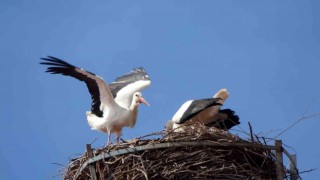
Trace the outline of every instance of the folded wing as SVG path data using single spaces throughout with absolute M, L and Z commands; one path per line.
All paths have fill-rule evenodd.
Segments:
M 172 121 L 175 123 L 179 124 L 183 123 L 188 120 L 200 113 L 202 111 L 210 107 L 218 105 L 222 105 L 221 104 L 217 102 L 221 99 L 219 98 L 206 98 L 208 99 L 191 100 L 184 103 L 179 109 L 173 117 Z

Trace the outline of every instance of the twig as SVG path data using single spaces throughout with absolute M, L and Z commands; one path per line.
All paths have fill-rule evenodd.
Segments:
M 316 170 L 316 168 L 314 168 L 312 169 L 299 172 L 299 174 L 308 173 L 309 173 Z
M 64 167 L 65 167 L 65 165 L 58 163 L 52 163 L 50 164 L 58 165 Z
M 98 139 L 96 138 L 89 144 L 91 145 Z
M 305 116 L 301 118 L 296 121 L 291 125 L 287 128 L 274 137 L 272 138 L 275 139 L 291 128 L 298 123 L 303 120 L 315 117 L 319 115 L 320 115 L 320 111 L 319 113 L 313 114 L 314 115 Z
M 121 138 L 120 139 L 121 141 L 125 143 L 127 143 L 129 142 Z
M 248 123 L 250 131 L 250 135 L 251 141 L 252 143 L 254 141 L 253 136 L 252 126 L 251 125 L 249 121 Z
M 313 98 L 306 108 L 304 112 L 303 113 L 302 117 L 304 117 L 307 112 L 315 100 L 317 98 Z
M 260 138 L 263 138 L 263 136 L 260 137 L 256 134 L 254 134 L 254 135 L 256 139 L 257 142 L 258 140 L 258 143 L 262 144 L 260 140 Z

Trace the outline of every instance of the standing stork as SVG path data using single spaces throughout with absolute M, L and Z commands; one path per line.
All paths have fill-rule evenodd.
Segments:
M 186 101 L 178 110 L 173 117 L 173 118 L 166 123 L 166 130 L 171 130 L 180 131 L 184 129 L 178 128 L 185 125 L 190 125 L 195 123 L 200 122 L 208 126 L 216 127 L 217 128 L 227 130 L 238 124 L 240 124 L 238 116 L 230 109 L 220 110 L 221 107 L 229 95 L 227 89 L 222 89 L 216 93 L 212 98 Z
M 60 59 L 50 56 L 46 58 L 40 58 L 44 61 L 39 64 L 49 65 L 46 72 L 53 74 L 61 74 L 66 76 L 70 76 L 86 83 L 88 89 L 92 99 L 91 111 L 86 112 L 88 123 L 92 129 L 107 133 L 108 139 L 107 144 L 110 144 L 111 133 L 115 133 L 117 144 L 119 140 L 123 127 L 127 126 L 133 128 L 136 122 L 138 113 L 138 106 L 143 103 L 149 106 L 148 102 L 142 97 L 141 91 L 150 85 L 151 81 L 145 69 L 141 67 L 134 69 L 129 73 L 116 79 L 115 81 L 108 86 L 102 78 L 90 72 L 70 64 Z

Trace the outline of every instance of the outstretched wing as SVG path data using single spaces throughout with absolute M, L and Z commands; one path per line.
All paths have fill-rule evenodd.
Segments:
M 66 62 L 60 59 L 50 56 L 46 57 L 48 58 L 40 58 L 44 61 L 39 63 L 45 65 L 49 65 L 49 66 L 46 71 L 47 72 L 53 74 L 60 74 L 73 77 L 81 81 L 85 82 L 90 93 L 92 98 L 92 105 L 91 109 L 92 113 L 98 116 L 98 117 L 102 117 L 103 116 L 102 107 L 102 103 L 105 105 L 113 105 L 115 102 L 109 89 L 104 80 L 101 78 L 92 73 L 85 70 L 77 67 Z
M 143 67 L 139 67 L 134 69 L 130 72 L 120 77 L 116 78 L 116 80 L 110 84 L 109 83 L 109 88 L 116 102 L 120 105 L 124 107 L 129 108 L 131 104 L 133 95 L 135 92 L 139 92 L 151 85 L 151 81 L 146 71 Z
M 217 102 L 221 99 L 219 98 L 209 98 L 205 99 L 195 100 L 190 100 L 184 103 L 179 109 L 173 117 L 172 120 L 175 123 L 179 124 L 183 123 L 188 120 L 200 113 L 202 111 L 210 107 L 218 105 L 222 105 L 221 104 Z

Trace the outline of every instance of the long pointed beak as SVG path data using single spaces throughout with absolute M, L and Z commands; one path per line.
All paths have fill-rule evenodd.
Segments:
M 144 103 L 145 105 L 150 106 L 150 105 L 143 97 L 139 97 L 139 101 L 140 103 Z

